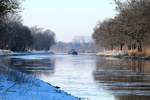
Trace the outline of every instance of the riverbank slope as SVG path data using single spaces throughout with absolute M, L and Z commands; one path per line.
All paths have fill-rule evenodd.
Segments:
M 0 100 L 79 100 L 79 99 L 61 90 L 57 87 L 51 85 L 51 84 L 43 82 L 43 81 L 36 79 L 31 76 L 29 76 L 20 72 L 17 72 L 8 68 L 4 67 L 6 66 L 1 65 L 0 72 L 1 72 L 0 77 Z
M 149 51 L 139 52 L 135 51 L 137 50 L 133 51 L 135 50 L 125 51 L 115 50 L 112 50 L 108 51 L 99 52 L 95 55 L 99 56 L 112 57 L 122 58 L 133 59 L 146 60 L 150 60 L 150 52 Z

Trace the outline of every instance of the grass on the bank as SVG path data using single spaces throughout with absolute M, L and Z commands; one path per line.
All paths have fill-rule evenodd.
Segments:
M 144 48 L 142 52 L 139 52 L 137 49 L 133 50 L 121 50 L 123 51 L 119 50 L 110 50 L 106 51 L 108 50 L 102 52 L 98 52 L 97 55 L 102 56 L 131 56 L 129 57 L 133 56 L 146 57 L 150 57 L 150 48 L 145 48 L 145 50 Z
M 145 50 L 145 55 L 149 57 L 150 57 L 150 48 Z
M 138 50 L 129 50 L 128 53 L 129 56 L 139 56 L 150 57 L 150 48 L 146 49 L 141 52 L 138 52 Z

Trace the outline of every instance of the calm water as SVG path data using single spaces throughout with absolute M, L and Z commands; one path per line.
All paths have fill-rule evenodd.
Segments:
M 150 100 L 150 61 L 125 60 L 121 59 L 112 58 L 104 57 L 99 57 L 91 55 L 79 55 L 75 56 L 71 55 L 26 55 L 22 56 L 13 56 L 2 58 L 1 57 L 0 63 L 5 65 L 13 69 L 18 70 L 25 73 L 30 74 L 40 79 L 50 83 L 53 85 L 61 87 L 61 89 L 66 91 L 71 94 L 75 96 L 91 100 Z

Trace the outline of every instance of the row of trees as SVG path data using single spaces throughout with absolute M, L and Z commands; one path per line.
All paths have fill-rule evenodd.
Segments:
M 35 50 L 49 50 L 54 43 L 55 45 L 55 33 L 50 30 L 45 30 L 41 28 L 34 27 L 32 28 L 31 29 L 31 34 L 33 38 L 33 45 L 31 45 L 31 48 Z
M 70 50 L 75 49 L 77 52 L 82 53 L 93 53 L 97 52 L 97 48 L 98 49 L 95 44 L 96 43 L 90 42 L 80 42 L 76 43 L 78 42 L 73 42 L 67 43 L 59 41 L 59 42 L 56 43 L 56 45 L 52 46 L 51 50 L 57 53 L 68 53 Z
M 21 9 L 20 5 L 22 1 L 20 0 L 0 0 L 0 49 L 7 49 L 13 51 L 19 51 L 36 50 L 49 50 L 52 44 L 53 45 L 55 42 L 55 36 L 54 32 L 53 32 L 49 30 L 44 30 L 40 28 L 34 27 L 35 28 L 30 28 L 22 24 L 21 20 L 21 16 L 19 16 L 19 11 L 20 13 Z
M 107 19 L 100 23 L 98 23 L 94 30 L 93 37 L 96 41 L 97 44 L 104 47 L 109 49 L 120 48 L 121 51 L 125 45 L 128 49 L 136 49 L 141 52 L 145 46 L 149 46 L 150 40 L 150 1 L 148 0 L 122 0 L 124 1 L 118 0 L 114 0 L 118 14 L 113 18 Z

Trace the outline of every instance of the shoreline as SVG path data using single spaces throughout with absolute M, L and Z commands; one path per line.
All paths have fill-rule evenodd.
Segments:
M 112 57 L 122 59 L 127 59 L 140 60 L 145 60 L 150 61 L 150 57 L 138 56 L 129 56 L 119 55 L 113 56 L 115 55 L 98 55 L 96 56 L 107 57 Z
M 150 56 L 130 56 L 125 52 L 117 51 L 119 52 L 114 51 L 116 52 L 109 51 L 105 51 L 107 52 L 99 52 L 96 54 L 97 56 L 108 57 L 112 57 L 122 59 L 127 59 L 140 60 L 146 60 L 150 61 Z
M 80 98 L 73 96 L 70 94 L 62 90 L 57 86 L 54 86 L 49 83 L 43 81 L 39 79 L 37 79 L 32 76 L 24 74 L 24 73 L 12 70 L 9 68 L 5 66 L 1 65 L 0 72 L 1 70 L 0 79 L 0 99 L 5 100 L 80 100 Z
M 145 60 L 150 61 L 150 57 L 138 56 L 125 56 L 119 55 L 117 56 L 111 56 L 113 57 L 123 59 L 127 59 L 140 60 Z

